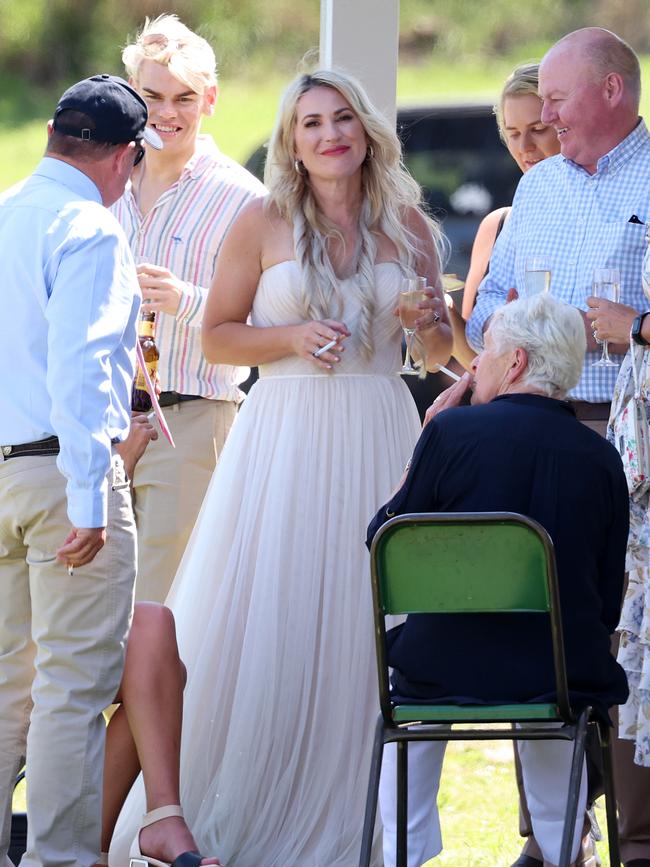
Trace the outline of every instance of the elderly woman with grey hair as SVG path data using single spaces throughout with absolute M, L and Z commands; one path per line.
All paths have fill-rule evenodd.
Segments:
M 569 689 L 575 708 L 591 705 L 604 717 L 609 706 L 626 701 L 626 675 L 609 652 L 609 639 L 617 624 L 624 576 L 627 529 L 627 488 L 619 456 L 610 444 L 578 421 L 565 395 L 579 380 L 586 344 L 580 313 L 546 294 L 504 306 L 495 313 L 486 334 L 485 349 L 475 361 L 473 371 L 435 400 L 401 488 L 377 514 L 369 528 L 368 543 L 389 516 L 411 512 L 512 511 L 532 517 L 548 530 L 555 546 L 562 609 Z M 389 664 L 394 668 L 393 691 L 402 701 L 417 699 L 453 702 L 549 701 L 554 697 L 554 676 L 548 624 L 533 614 L 511 621 L 504 615 L 446 619 L 444 615 L 415 615 L 389 633 Z M 547 864 L 558 864 L 571 758 L 571 744 L 552 742 L 521 742 L 520 757 L 534 832 Z M 435 801 L 445 743 L 417 743 L 409 747 L 409 865 L 417 865 L 439 853 L 442 845 Z M 395 754 L 386 750 L 380 794 L 386 866 L 394 864 L 395 817 L 394 788 Z M 572 853 L 575 860 L 580 842 L 587 783 L 584 772 Z M 459 406 L 462 396 L 473 387 L 472 406 Z

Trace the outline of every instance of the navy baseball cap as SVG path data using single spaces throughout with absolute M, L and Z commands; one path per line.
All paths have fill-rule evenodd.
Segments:
M 53 123 L 54 130 L 62 134 L 82 139 L 104 143 L 119 144 L 143 140 L 154 148 L 160 150 L 163 146 L 162 140 L 154 130 L 146 126 L 148 115 L 146 104 L 139 94 L 122 78 L 105 74 L 90 77 L 73 85 L 64 92 L 60 99 L 54 114 Z M 94 129 L 84 128 L 66 123 L 65 113 L 70 110 L 83 113 L 93 120 Z

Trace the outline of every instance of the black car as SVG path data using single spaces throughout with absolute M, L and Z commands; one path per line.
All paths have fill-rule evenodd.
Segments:
M 499 137 L 496 123 L 491 106 L 470 104 L 404 108 L 399 110 L 397 118 L 398 132 L 403 145 L 405 163 L 422 188 L 431 212 L 440 219 L 451 246 L 451 257 L 445 269 L 464 278 L 468 269 L 472 243 L 480 221 L 490 210 L 510 204 L 521 174 Z
M 468 270 L 472 245 L 480 221 L 490 210 L 511 204 L 521 173 L 500 139 L 492 106 L 487 104 L 443 104 L 435 105 L 402 107 L 397 110 L 397 131 L 402 143 L 405 164 L 421 186 L 430 212 L 440 220 L 450 248 L 444 271 L 465 277 Z M 422 417 L 435 396 L 451 383 L 444 374 L 433 374 L 422 380 L 412 376 L 405 377 Z M 262 145 L 255 150 L 246 163 L 246 168 L 259 178 L 263 178 L 266 146 Z M 254 370 L 242 388 L 247 391 L 258 376 Z M 460 309 L 462 296 L 459 291 L 453 298 Z

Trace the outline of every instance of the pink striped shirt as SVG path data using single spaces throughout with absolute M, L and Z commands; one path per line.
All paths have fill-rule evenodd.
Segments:
M 125 230 L 136 262 L 145 262 L 165 267 L 186 283 L 176 316 L 159 312 L 156 317 L 156 342 L 160 353 L 159 372 L 162 390 L 197 395 L 213 399 L 239 401 L 244 396 L 238 387 L 249 375 L 249 368 L 208 364 L 201 351 L 200 330 L 207 294 L 214 272 L 217 255 L 225 234 L 243 205 L 252 198 L 265 195 L 265 188 L 252 174 L 220 152 L 210 136 L 200 136 L 197 151 L 186 165 L 178 181 L 162 194 L 148 214 L 143 219 L 129 183 L 122 197 L 111 209 Z

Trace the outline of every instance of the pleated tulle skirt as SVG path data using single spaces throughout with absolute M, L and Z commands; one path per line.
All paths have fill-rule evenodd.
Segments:
M 181 798 L 186 817 L 204 854 L 217 856 L 229 867 L 353 867 L 358 861 L 373 733 L 378 707 L 368 555 L 364 542 L 367 523 L 395 486 L 417 438 L 420 426 L 411 396 L 398 376 L 362 375 L 263 377 L 253 388 L 228 439 L 167 603 L 175 612 L 181 656 L 188 668 L 181 767 Z M 122 813 L 111 852 L 111 864 L 122 866 L 144 809 L 142 783 L 138 780 Z

